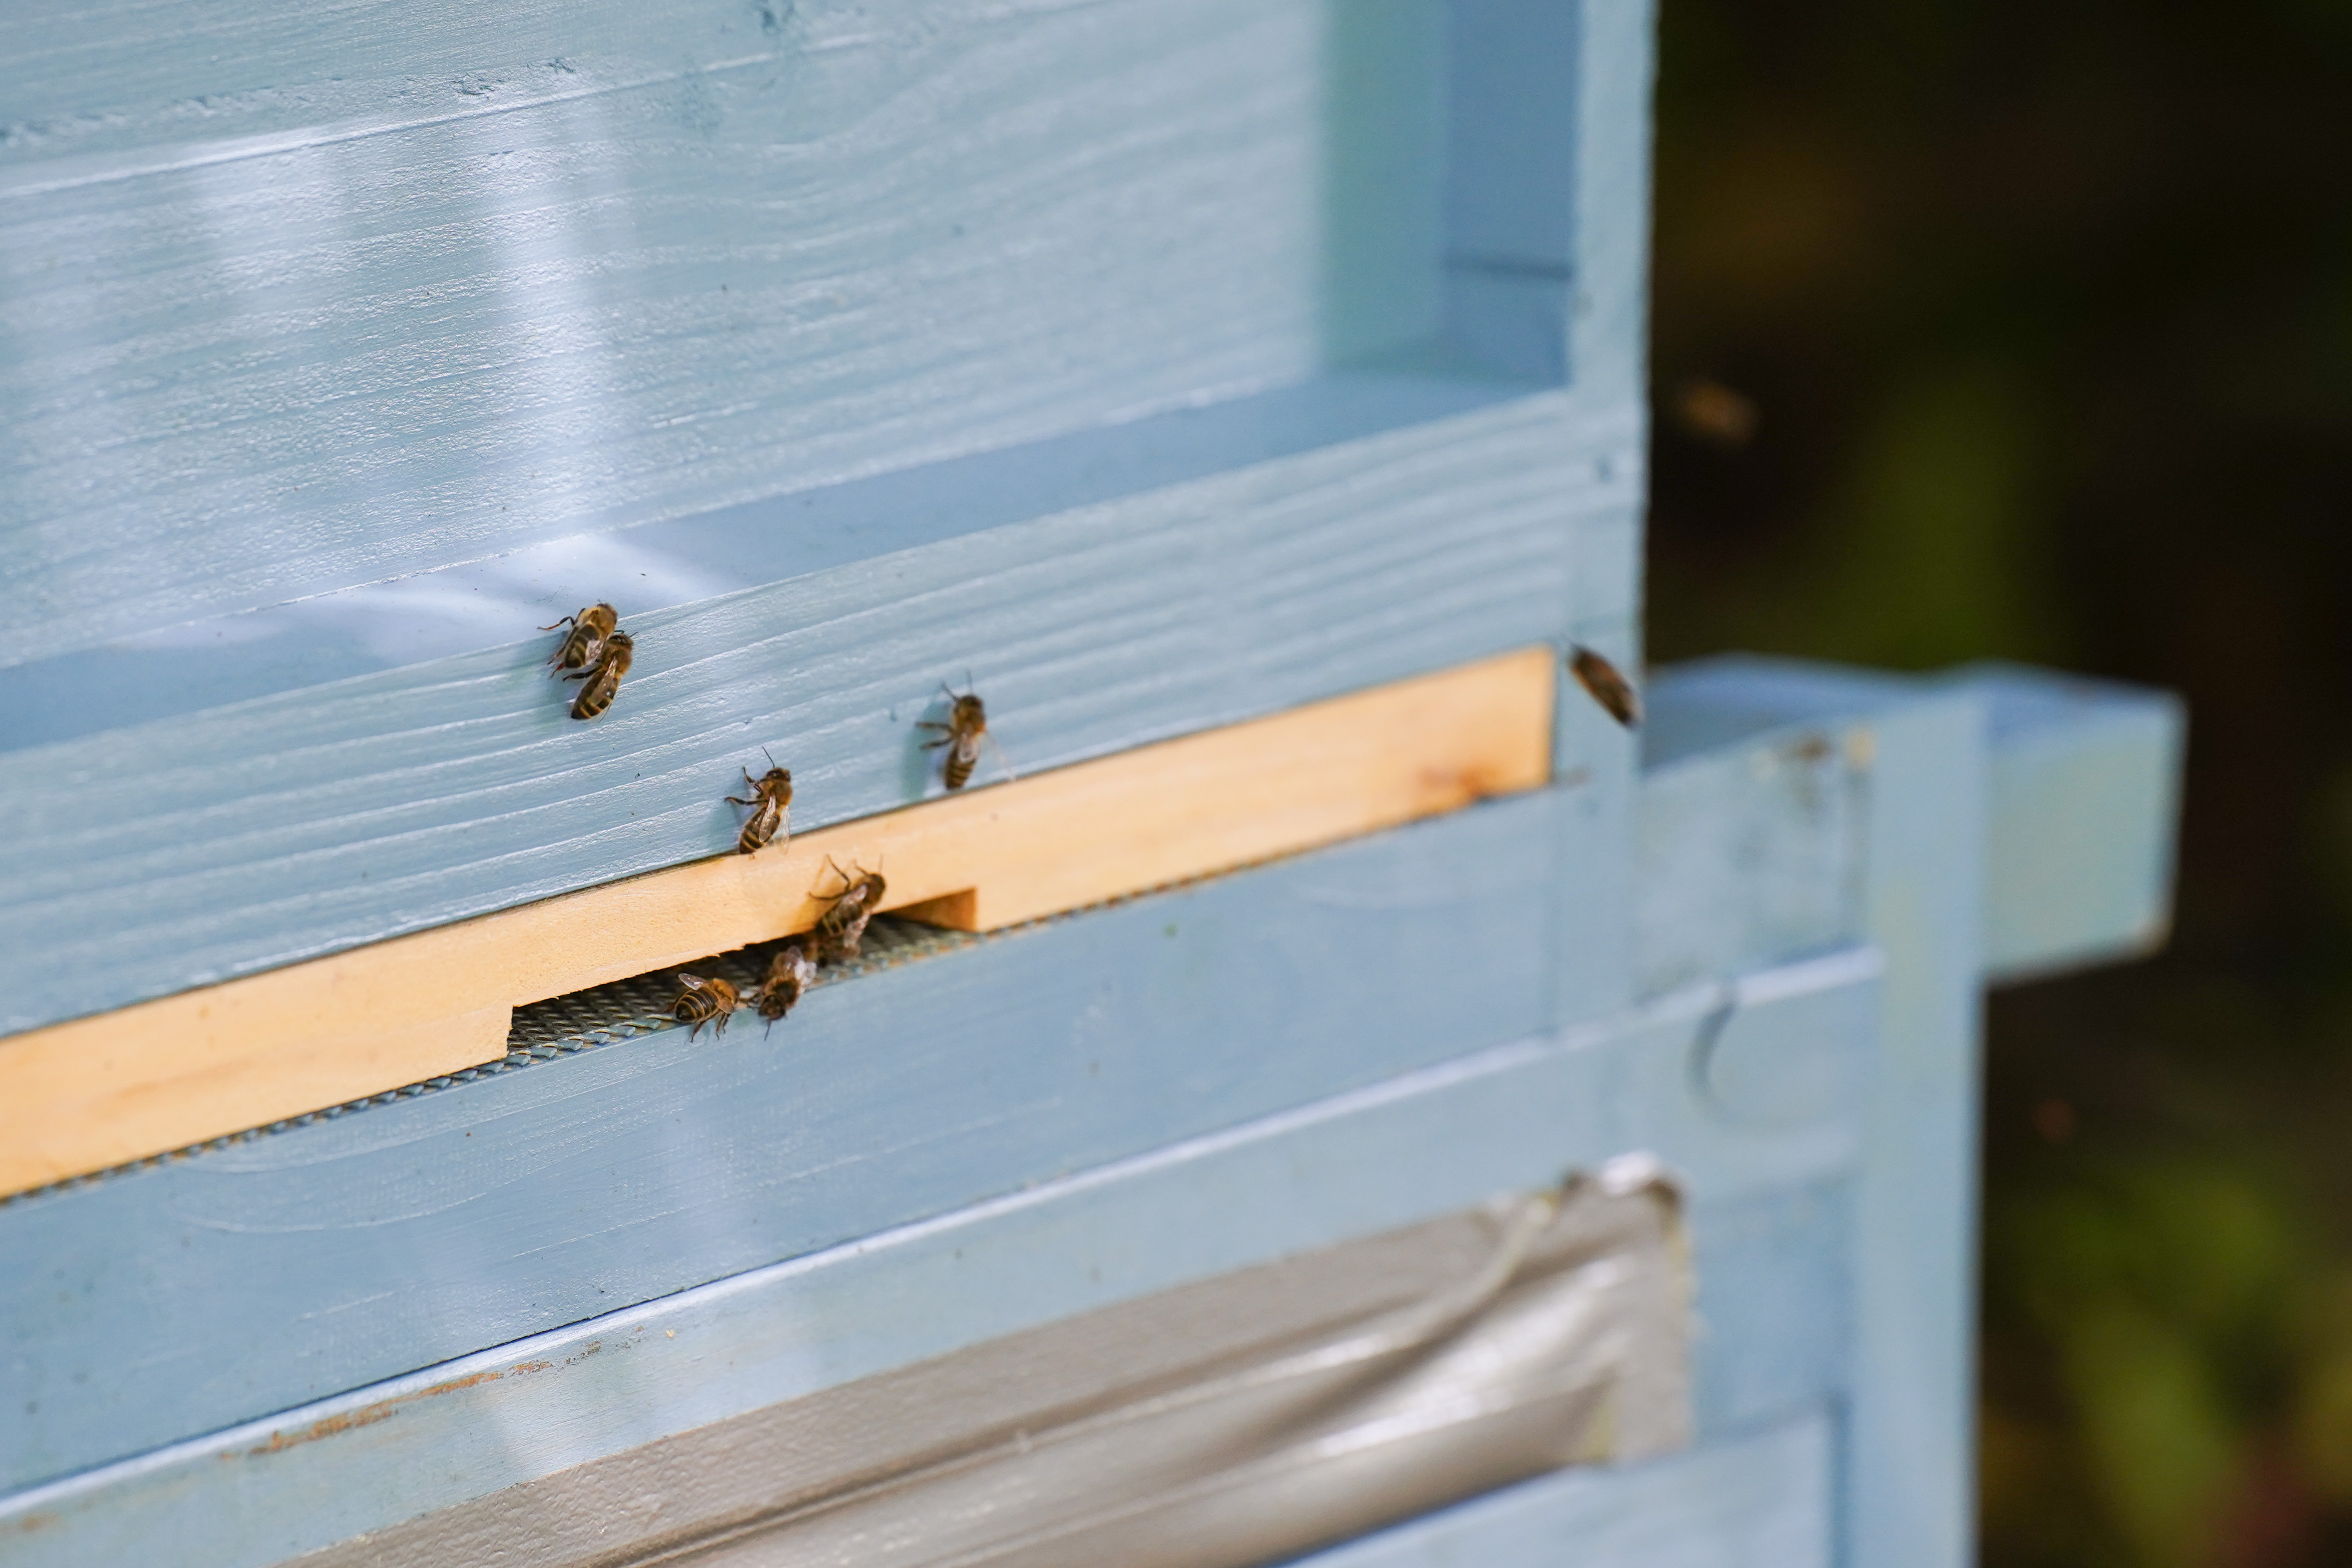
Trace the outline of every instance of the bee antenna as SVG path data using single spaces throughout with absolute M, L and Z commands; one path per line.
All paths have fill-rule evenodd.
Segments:
M 762 748 L 763 755 L 770 763 L 772 768 L 775 765 L 774 760 L 772 754 L 767 747 L 763 746 Z

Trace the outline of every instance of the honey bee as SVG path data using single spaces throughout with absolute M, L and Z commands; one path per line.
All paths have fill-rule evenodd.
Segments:
M 944 732 L 940 738 L 923 743 L 923 749 L 949 748 L 943 765 L 943 780 L 948 790 L 959 790 L 966 785 L 979 760 L 982 738 L 988 733 L 983 701 L 971 692 L 957 695 L 942 682 L 941 690 L 950 696 L 952 705 L 947 722 L 919 721 L 917 727 Z
M 1572 646 L 1569 662 L 1573 674 L 1589 695 L 1623 727 L 1635 727 L 1642 722 L 1643 713 L 1639 695 L 1622 674 L 1609 660 L 1591 649 L 1580 645 Z
M 830 896 L 830 905 L 816 925 L 814 935 L 821 961 L 831 963 L 859 956 L 861 938 L 885 892 L 886 883 L 880 872 L 859 872 L 854 878 L 828 858 L 826 863 L 844 883 L 843 891 Z
M 789 944 L 775 956 L 759 998 L 759 1013 L 772 1030 L 773 1023 L 784 1017 L 814 981 L 815 967 L 802 943 Z
M 692 1024 L 688 1040 L 694 1040 L 704 1023 L 715 1021 L 715 1035 L 723 1035 L 730 1015 L 740 1004 L 739 994 L 731 983 L 720 978 L 707 978 L 682 972 L 677 977 L 682 988 L 671 1009 L 673 1015 L 678 1021 Z
M 730 802 L 756 808 L 743 825 L 738 841 L 739 852 L 749 855 L 774 841 L 781 846 L 790 843 L 789 811 L 793 791 L 791 771 L 776 766 L 770 755 L 771 769 L 761 778 L 754 780 L 746 769 L 743 777 L 755 792 L 751 798 L 726 797 Z
M 600 602 L 540 629 L 543 631 L 569 625 L 572 629 L 548 663 L 558 671 L 583 670 L 594 665 L 606 642 L 616 628 L 616 612 L 611 604 Z
M 614 629 L 604 642 L 598 658 L 591 668 L 564 676 L 569 680 L 583 680 L 587 683 L 577 695 L 569 711 L 574 719 L 590 719 L 602 715 L 612 704 L 622 678 L 627 672 L 633 660 L 634 642 L 627 632 Z

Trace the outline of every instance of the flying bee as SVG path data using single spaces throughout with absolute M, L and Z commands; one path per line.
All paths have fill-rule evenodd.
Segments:
M 634 643 L 629 633 L 615 629 L 604 642 L 598 658 L 591 668 L 566 675 L 564 679 L 586 681 L 570 708 L 573 719 L 589 719 L 600 716 L 611 706 L 622 678 L 627 673 L 633 659 Z
M 802 942 L 788 945 L 772 958 L 770 971 L 759 995 L 759 1012 L 770 1029 L 796 1005 L 815 978 L 815 967 Z
M 572 628 L 548 663 L 560 672 L 588 669 L 596 663 L 606 642 L 616 629 L 616 612 L 610 603 L 598 602 L 540 630 L 551 630 L 567 625 Z
M 791 771 L 774 765 L 772 756 L 768 757 L 772 768 L 761 778 L 754 780 L 746 769 L 743 777 L 755 792 L 751 798 L 726 797 L 730 802 L 756 808 L 743 825 L 738 841 L 739 853 L 751 854 L 773 841 L 781 846 L 790 843 L 789 811 L 793 791 Z
M 1569 661 L 1573 674 L 1589 695 L 1623 727 L 1633 727 L 1640 726 L 1643 716 L 1640 695 L 1623 675 L 1607 658 L 1589 648 L 1574 644 Z
M 956 694 L 943 683 L 941 688 L 952 704 L 947 722 L 919 721 L 917 727 L 944 732 L 939 739 L 923 743 L 923 749 L 949 748 L 943 763 L 943 780 L 948 790 L 959 790 L 966 785 L 979 760 L 982 739 L 988 732 L 983 701 L 975 693 Z
M 688 1039 L 693 1040 L 705 1022 L 715 1022 L 715 1035 L 723 1035 L 730 1016 L 741 1003 L 735 987 L 722 978 L 707 978 L 682 972 L 677 977 L 682 988 L 671 1009 L 673 1015 L 678 1021 L 692 1024 Z
M 885 892 L 886 883 L 880 872 L 866 872 L 860 867 L 856 877 L 845 872 L 827 856 L 827 864 L 844 883 L 841 893 L 826 896 L 832 901 L 815 926 L 816 946 L 822 960 L 828 963 L 858 957 L 863 935 Z

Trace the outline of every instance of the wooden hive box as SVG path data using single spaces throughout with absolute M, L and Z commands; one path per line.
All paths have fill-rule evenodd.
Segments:
M 11 412 L 0 694 L 0 1561 L 513 1560 L 1050 1561 L 1043 1541 L 1138 1562 L 1553 1560 L 1948 1563 L 1964 1561 L 1969 1071 L 1981 975 L 2106 957 L 2161 930 L 2179 712 L 2159 699 L 2011 673 L 1937 685 L 1780 666 L 1709 666 L 1653 688 L 1649 752 L 1564 672 L 1580 645 L 1638 677 L 1650 12 L 1639 0 L 723 0 L 333 12 L 262 0 L 96 21 L 46 0 L 0 19 L 0 372 Z M 1234 1410 L 1245 1428 L 1307 1343 L 1371 1367 L 1345 1443 L 1402 1469 L 1163 1469 L 1169 1410 Z M 828 862 L 888 876 L 870 942 L 770 1030 L 672 1026 L 681 965 L 751 983 L 839 885 Z M 635 646 L 610 710 L 572 719 L 543 625 L 605 601 Z M 1437 1347 L 1582 1312 L 1604 1326 L 1470 1399 Z M 983 695 L 995 751 L 951 794 L 926 742 L 959 691 Z M 772 759 L 793 773 L 793 842 L 739 856 L 737 793 Z M 1147 1531 L 1087 1536 L 1067 1508 L 1118 1452 Z M 2081 852 L 2103 893 L 2054 907 L 2016 865 Z M 1373 1442 L 1468 1401 L 1486 1412 L 1425 1452 Z M 967 1470 L 1033 1532 L 974 1544 Z M 1210 1483 L 1277 1504 L 1183 1514 L 1170 1499 Z M 883 1525 L 859 1524 L 875 1477 L 912 1478 Z

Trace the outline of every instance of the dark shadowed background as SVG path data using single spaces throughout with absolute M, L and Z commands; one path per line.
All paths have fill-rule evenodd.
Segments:
M 2176 936 L 2160 958 L 2000 993 L 1990 1002 L 1981 1388 L 1983 1562 L 2006 1565 L 2352 1564 L 2352 4 L 2345 0 L 2101 0 L 2063 5 L 1906 0 L 1664 0 L 1658 146 L 1650 653 L 1659 663 L 1735 647 L 1913 668 L 1999 655 L 2170 687 L 2189 699 L 2191 733 Z

